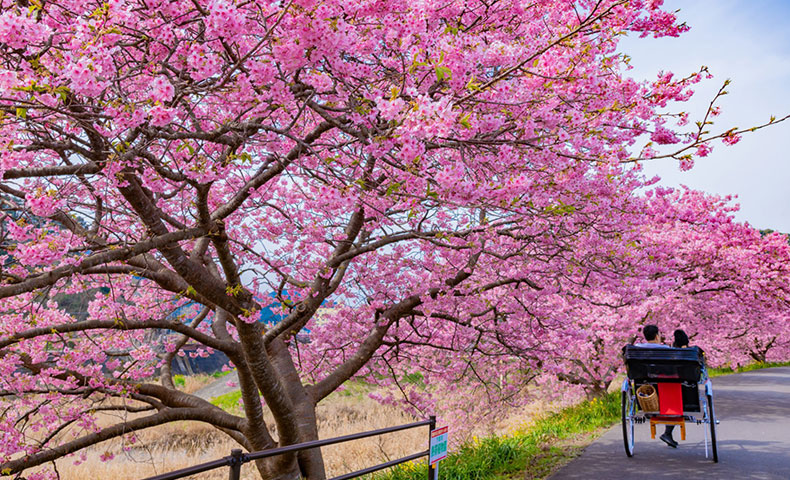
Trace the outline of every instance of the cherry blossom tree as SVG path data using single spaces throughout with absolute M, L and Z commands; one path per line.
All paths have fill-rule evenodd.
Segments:
M 705 349 L 712 365 L 742 364 L 746 353 L 752 360 L 765 361 L 765 353 L 774 347 L 780 351 L 787 326 L 782 320 L 787 309 L 790 249 L 786 235 L 774 233 L 764 235 L 747 224 L 734 222 L 731 213 L 738 208 L 729 205 L 730 198 L 720 198 L 693 191 L 683 191 L 657 198 L 654 205 L 662 213 L 657 219 L 655 231 L 661 241 L 669 244 L 666 251 L 675 253 L 662 259 L 677 270 L 675 284 L 652 313 L 670 325 L 674 324 L 687 330 L 694 342 Z
M 428 1 L 368 0 L 350 2 L 302 0 L 259 2 L 219 0 L 1 0 L 0 5 L 0 165 L 3 237 L 0 277 L 0 472 L 15 475 L 113 438 L 132 442 L 136 431 L 179 420 L 205 421 L 251 451 L 316 439 L 315 405 L 355 375 L 397 380 L 415 364 L 426 370 L 426 381 L 454 379 L 474 381 L 490 401 L 514 396 L 513 382 L 527 379 L 549 350 L 541 339 L 568 324 L 553 307 L 586 299 L 589 286 L 624 290 L 622 276 L 632 269 L 625 253 L 637 241 L 644 207 L 638 163 L 650 157 L 674 157 L 685 169 L 717 139 L 734 144 L 742 130 L 709 133 L 708 113 L 695 128 L 666 110 L 675 102 L 688 100 L 693 85 L 708 76 L 705 69 L 684 78 L 663 72 L 654 82 L 629 79 L 616 43 L 622 35 L 675 36 L 687 29 L 655 0 Z M 244 415 L 233 415 L 173 387 L 169 364 L 188 341 L 227 355 L 239 376 Z M 256 465 L 266 478 L 324 478 L 323 460 L 318 450 L 284 456 Z M 56 299 L 83 292 L 94 295 L 84 319 L 68 313 Z M 269 293 L 275 292 L 284 319 L 274 325 L 256 321 Z M 339 307 L 318 326 L 315 312 L 328 301 Z M 299 345 L 293 338 L 304 326 L 315 330 L 312 343 Z M 95 419 L 106 411 L 122 420 L 102 427 Z M 48 478 L 55 471 L 37 470 L 26 478 Z M 644 135 L 653 142 L 642 150 L 634 144 Z M 657 153 L 653 145 L 671 145 L 670 153 Z M 274 424 L 264 422 L 264 409 L 272 413 Z M 495 377 L 507 365 L 508 378 Z

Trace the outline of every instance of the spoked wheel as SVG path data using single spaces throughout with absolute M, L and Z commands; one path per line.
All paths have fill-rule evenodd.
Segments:
M 711 394 L 706 394 L 707 399 L 708 417 L 710 429 L 711 440 L 712 454 L 713 462 L 717 463 L 718 461 L 717 445 L 716 436 L 716 421 L 714 413 L 713 398 Z
M 632 457 L 634 452 L 634 415 L 635 411 L 634 404 L 634 398 L 631 394 L 631 390 L 630 388 L 626 391 L 622 391 L 622 414 L 621 421 L 622 419 L 623 438 L 625 450 L 628 457 Z

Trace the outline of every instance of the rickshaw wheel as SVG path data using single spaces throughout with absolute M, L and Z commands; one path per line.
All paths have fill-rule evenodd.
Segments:
M 622 391 L 621 411 L 622 415 L 621 419 L 622 423 L 624 445 L 627 457 L 632 457 L 634 452 L 634 422 L 633 415 L 634 411 L 633 398 L 630 393 L 630 387 L 628 391 Z
M 718 463 L 718 457 L 716 437 L 716 422 L 714 414 L 713 399 L 712 395 L 706 394 L 707 398 L 708 418 L 710 427 L 711 441 L 713 463 Z

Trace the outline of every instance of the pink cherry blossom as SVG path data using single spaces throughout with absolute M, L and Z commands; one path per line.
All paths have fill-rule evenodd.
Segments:
M 170 108 L 165 107 L 161 105 L 156 105 L 149 111 L 150 123 L 153 126 L 164 126 L 172 122 L 175 117 L 176 113 L 176 109 Z
M 706 143 L 707 144 L 702 144 L 698 146 L 697 145 L 696 152 L 695 152 L 698 157 L 706 157 L 711 153 L 712 149 L 713 149 L 711 145 Z
M 167 78 L 167 77 L 161 75 L 154 78 L 150 83 L 151 92 L 149 98 L 155 102 L 165 102 L 170 101 L 173 97 L 175 90 L 173 86 Z
M 722 137 L 722 142 L 726 145 L 731 146 L 737 144 L 741 139 L 741 135 L 730 132 L 726 135 Z

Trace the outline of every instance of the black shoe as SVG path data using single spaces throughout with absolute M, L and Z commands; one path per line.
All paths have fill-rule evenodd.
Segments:
M 670 436 L 665 433 L 666 434 L 662 434 L 659 438 L 665 443 L 669 446 L 673 448 L 677 448 L 678 447 L 678 443 Z

